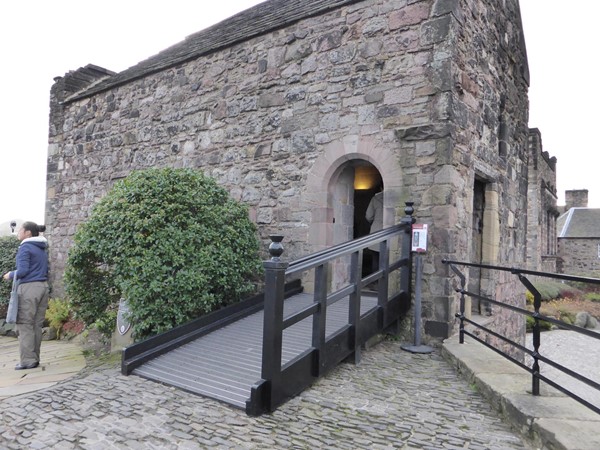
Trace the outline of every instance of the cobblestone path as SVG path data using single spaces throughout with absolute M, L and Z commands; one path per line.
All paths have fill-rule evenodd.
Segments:
M 308 390 L 279 408 L 274 414 L 248 418 L 244 412 L 215 401 L 133 376 L 122 376 L 115 364 L 85 370 L 75 377 L 46 390 L 0 400 L 0 448 L 13 449 L 201 449 L 205 448 L 294 449 L 334 448 L 347 449 L 531 449 L 522 439 L 506 425 L 480 394 L 472 389 L 437 352 L 427 355 L 415 355 L 402 351 L 398 342 L 385 341 L 363 353 L 361 365 L 342 364 Z

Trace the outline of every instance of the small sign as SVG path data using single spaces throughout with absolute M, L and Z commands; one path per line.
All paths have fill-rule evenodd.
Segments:
M 118 331 L 121 336 L 125 335 L 131 327 L 131 325 L 126 315 L 129 313 L 129 305 L 125 299 L 121 298 L 119 302 L 119 306 L 117 314 L 117 327 Z
M 427 234 L 428 224 L 412 224 L 412 252 L 427 252 Z

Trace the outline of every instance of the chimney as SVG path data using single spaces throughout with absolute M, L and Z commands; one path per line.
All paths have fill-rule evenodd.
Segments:
M 582 190 L 569 190 L 565 191 L 566 211 L 574 207 L 581 207 L 588 208 L 588 192 L 587 188 Z

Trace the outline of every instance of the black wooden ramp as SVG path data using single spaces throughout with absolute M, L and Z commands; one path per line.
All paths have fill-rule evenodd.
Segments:
M 251 389 L 261 378 L 262 360 L 263 310 L 255 313 L 205 335 L 153 359 L 134 369 L 133 374 L 156 381 L 165 383 L 194 393 L 216 399 L 242 409 L 246 409 L 246 403 L 250 398 Z M 283 365 L 310 349 L 312 337 L 312 319 L 309 317 L 293 325 L 284 331 L 283 338 L 282 365 Z M 348 298 L 338 301 L 327 309 L 326 336 L 332 336 L 348 324 Z M 313 294 L 302 293 L 287 299 L 284 304 L 284 317 L 301 310 L 313 302 Z M 361 316 L 377 307 L 377 299 L 373 296 L 364 295 L 361 299 Z

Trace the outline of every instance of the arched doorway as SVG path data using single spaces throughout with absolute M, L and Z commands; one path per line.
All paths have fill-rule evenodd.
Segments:
M 329 185 L 329 206 L 333 213 L 332 245 L 338 244 L 367 235 L 371 230 L 371 223 L 367 218 L 367 209 L 372 198 L 379 191 L 379 187 L 382 183 L 381 175 L 374 165 L 363 159 L 352 159 L 341 165 L 331 178 Z M 332 281 L 334 286 L 343 284 L 348 280 L 350 259 L 333 262 L 332 271 Z M 376 254 L 368 249 L 363 253 L 363 275 L 372 272 L 375 266 L 374 261 Z
M 401 169 L 397 161 L 397 156 L 385 145 L 381 144 L 372 136 L 347 136 L 342 139 L 328 144 L 321 155 L 317 159 L 307 177 L 306 189 L 301 200 L 301 208 L 310 212 L 310 220 L 308 237 L 309 251 L 315 252 L 355 238 L 357 233 L 365 233 L 367 228 L 363 221 L 363 211 L 374 192 L 372 186 L 357 185 L 366 177 L 375 185 L 375 179 L 381 179 L 385 187 L 383 199 L 383 227 L 390 227 L 400 219 L 397 215 L 397 206 L 402 202 L 402 178 Z M 342 263 L 333 269 L 330 278 L 334 285 L 346 279 L 347 268 Z M 310 282 L 304 286 L 310 290 Z
M 371 230 L 371 223 L 367 218 L 367 210 L 370 202 L 382 184 L 382 177 L 378 169 L 371 163 L 363 159 L 357 158 L 345 162 L 333 173 L 328 186 L 328 203 L 332 214 L 331 245 L 342 243 L 369 234 Z M 341 258 L 332 263 L 330 280 L 334 289 L 348 282 L 350 259 Z M 375 259 L 378 254 L 366 248 L 363 257 L 363 275 L 372 272 L 375 266 Z
M 380 172 L 372 163 L 362 159 L 354 159 L 344 163 L 332 176 L 328 187 L 330 204 L 333 214 L 332 220 L 333 226 L 332 245 L 361 237 L 370 233 L 371 224 L 366 217 L 367 210 L 369 203 L 375 194 L 383 184 Z

